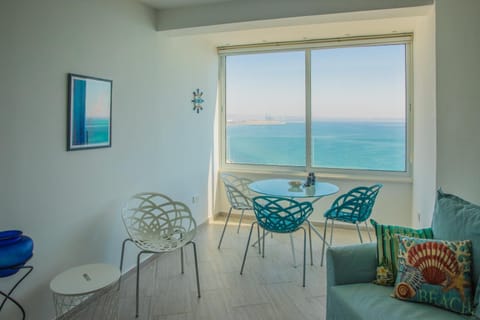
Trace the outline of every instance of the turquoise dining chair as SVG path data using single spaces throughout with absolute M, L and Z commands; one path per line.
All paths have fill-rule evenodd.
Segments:
M 323 266 L 324 253 L 326 242 L 326 236 L 328 221 L 331 220 L 331 232 L 329 245 L 332 245 L 334 224 L 335 220 L 341 222 L 355 224 L 361 243 L 363 242 L 359 226 L 360 223 L 364 222 L 367 228 L 367 231 L 370 241 L 372 241 L 368 227 L 367 220 L 371 215 L 375 202 L 377 196 L 383 185 L 381 184 L 376 184 L 369 187 L 365 186 L 357 187 L 338 197 L 324 214 L 325 219 L 323 239 L 321 266 Z
M 256 219 L 251 225 L 240 273 L 242 276 L 253 230 L 255 223 L 263 229 L 263 236 L 262 255 L 264 258 L 265 250 L 265 232 L 276 233 L 293 233 L 300 229 L 304 230 L 304 244 L 303 267 L 303 287 L 305 287 L 306 252 L 306 231 L 302 224 L 307 223 L 309 230 L 310 254 L 311 252 L 311 230 L 308 218 L 313 211 L 312 203 L 308 202 L 300 202 L 287 198 L 271 196 L 258 196 L 253 199 L 253 208 Z

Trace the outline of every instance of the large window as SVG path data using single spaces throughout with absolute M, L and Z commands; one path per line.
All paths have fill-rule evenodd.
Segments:
M 338 170 L 369 170 L 399 172 L 408 172 L 408 69 L 410 38 L 392 40 L 360 41 L 335 46 L 329 43 L 301 48 L 297 46 L 258 49 L 249 51 L 232 49 L 221 50 L 223 69 L 223 93 L 225 109 L 223 155 L 224 165 L 261 165 L 313 169 Z

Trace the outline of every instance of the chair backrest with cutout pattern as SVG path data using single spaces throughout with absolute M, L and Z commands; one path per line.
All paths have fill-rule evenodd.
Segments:
M 249 184 L 253 182 L 253 181 L 247 178 L 242 177 L 238 177 L 234 175 L 228 174 L 221 174 L 228 200 L 230 204 L 234 209 L 241 210 L 252 210 L 252 193 L 248 187 Z
M 253 199 L 253 207 L 259 225 L 267 231 L 281 233 L 288 233 L 296 231 L 305 221 L 313 211 L 313 205 L 309 202 L 299 202 L 295 200 L 287 198 L 270 196 L 260 196 Z
M 196 228 L 196 223 L 192 216 L 189 208 L 184 203 L 176 201 L 165 195 L 158 193 L 147 192 L 137 194 L 131 197 L 122 211 L 122 219 L 130 238 L 140 246 L 153 241 L 173 242 L 180 241 L 184 235 L 188 233 L 192 238 Z
M 334 201 L 330 209 L 325 213 L 325 217 L 351 223 L 362 222 L 368 219 L 371 214 L 378 194 L 383 185 L 379 184 L 376 184 L 369 187 L 363 186 L 357 187 L 351 190 L 347 193 L 340 196 Z

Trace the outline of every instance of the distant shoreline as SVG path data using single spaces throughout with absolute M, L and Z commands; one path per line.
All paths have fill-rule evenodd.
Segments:
M 319 123 L 317 122 L 324 123 L 405 123 L 405 120 L 401 119 L 325 119 L 323 120 L 312 120 L 312 123 Z M 269 120 L 227 120 L 227 125 L 283 125 L 291 123 L 305 123 L 305 121 L 291 121 Z
M 271 120 L 251 120 L 235 121 L 231 120 L 233 121 L 227 121 L 227 124 L 230 125 L 283 125 L 287 123 L 285 121 Z

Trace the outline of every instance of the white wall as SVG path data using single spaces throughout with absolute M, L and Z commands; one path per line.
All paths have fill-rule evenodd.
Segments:
M 120 205 L 133 193 L 152 190 L 163 192 L 188 203 L 199 224 L 207 220 L 208 176 L 212 149 L 213 121 L 216 95 L 217 57 L 212 47 L 189 38 L 175 40 L 162 37 L 154 29 L 154 13 L 132 0 L 89 0 L 75 1 L 53 0 L 2 0 L 0 11 L 0 147 L 0 229 L 20 229 L 33 238 L 35 245 L 34 256 L 30 262 L 36 269 L 17 290 L 14 295 L 25 306 L 29 319 L 53 319 L 53 304 L 48 285 L 53 276 L 67 268 L 81 264 L 99 262 L 118 265 L 121 242 L 126 235 L 119 214 Z M 66 152 L 67 76 L 68 72 L 113 79 L 113 135 L 111 148 L 70 152 Z M 198 114 L 192 111 L 192 91 L 197 87 L 205 92 L 205 110 Z M 19 311 L 8 302 L 1 314 L 1 319 L 17 319 Z M 0 290 L 6 290 L 14 279 L 0 279 Z M 132 266 L 135 254 L 131 249 L 127 265 Z M 190 201 L 193 194 L 199 195 L 200 201 L 194 205 Z
M 480 78 L 480 38 L 478 33 L 480 29 L 480 0 L 436 0 L 436 63 L 437 85 L 437 184 L 447 192 L 457 194 L 472 202 L 480 204 L 480 172 L 479 168 L 480 160 L 479 125 L 480 115 L 480 92 L 479 88 Z
M 433 5 L 427 15 L 422 17 L 417 17 L 417 22 L 415 27 L 414 42 L 413 46 L 414 52 L 413 70 L 414 70 L 413 110 L 413 131 L 414 135 L 413 154 L 413 161 L 412 218 L 412 224 L 416 226 L 430 226 L 435 201 L 436 177 L 436 133 L 435 100 L 435 11 Z

